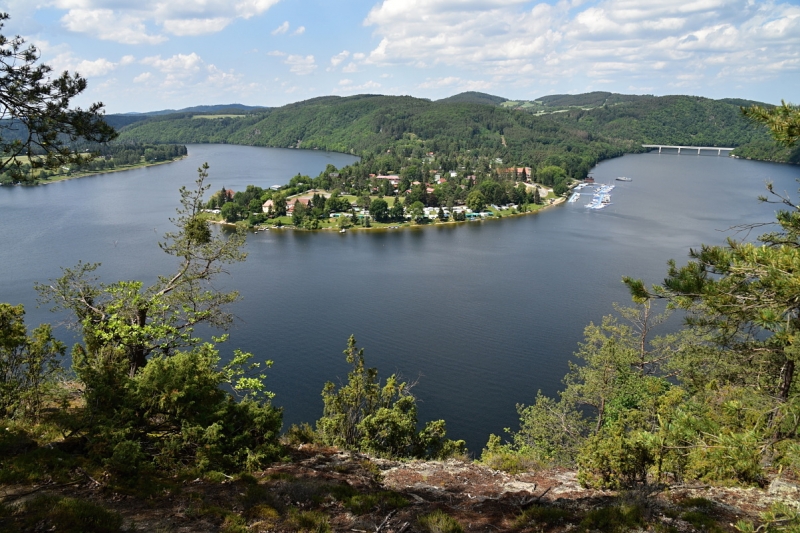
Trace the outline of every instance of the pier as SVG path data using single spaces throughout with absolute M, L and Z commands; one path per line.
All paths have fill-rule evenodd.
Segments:
M 677 149 L 679 155 L 682 150 L 697 150 L 697 155 L 700 155 L 700 150 L 717 151 L 717 156 L 721 156 L 723 151 L 727 152 L 726 156 L 731 154 L 729 153 L 735 148 L 717 147 L 684 146 L 668 145 L 653 145 L 643 144 L 642 146 L 646 148 L 654 149 L 658 148 L 658 152 L 661 153 L 663 148 L 670 149 Z

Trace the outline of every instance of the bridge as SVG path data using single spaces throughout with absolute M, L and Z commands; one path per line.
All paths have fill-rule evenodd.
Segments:
M 679 155 L 682 149 L 697 150 L 697 155 L 700 155 L 700 151 L 703 150 L 717 151 L 717 155 L 720 156 L 722 151 L 727 151 L 729 156 L 731 152 L 735 148 L 715 147 L 684 146 L 658 145 L 651 145 L 643 144 L 642 147 L 653 149 L 658 148 L 658 152 L 661 153 L 663 148 L 670 149 L 677 149 Z

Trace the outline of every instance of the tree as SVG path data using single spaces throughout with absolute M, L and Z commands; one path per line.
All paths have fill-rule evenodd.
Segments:
M 348 374 L 348 382 L 338 388 L 331 382 L 326 383 L 322 392 L 324 406 L 323 417 L 317 421 L 317 432 L 324 443 L 389 457 L 443 458 L 465 452 L 465 442 L 446 439 L 445 424 L 443 420 L 428 422 L 422 431 L 417 432 L 417 417 L 416 400 L 410 393 L 411 386 L 392 375 L 382 385 L 376 369 L 365 367 L 364 350 L 357 348 L 355 339 L 352 335 L 344 352 L 346 361 L 353 367 Z
M 535 186 L 533 196 L 533 203 L 538 205 L 542 203 L 541 194 L 540 196 L 539 188 Z
M 381 199 L 376 199 L 371 202 L 369 208 L 370 214 L 374 217 L 376 221 L 381 222 L 385 222 L 388 220 L 389 212 L 388 204 L 385 200 Z
M 747 108 L 741 108 L 744 115 L 751 120 L 756 123 L 762 124 L 768 127 L 774 139 L 779 143 L 789 147 L 794 146 L 800 138 L 800 107 L 795 105 L 789 104 L 782 100 L 781 105 L 770 109 L 766 109 L 759 106 L 754 106 Z
M 483 210 L 485 206 L 486 201 L 484 196 L 479 190 L 474 190 L 467 196 L 466 203 L 467 207 L 474 212 L 479 212 Z
M 55 310 L 67 310 L 75 316 L 77 326 L 82 331 L 87 353 L 92 357 L 102 357 L 101 352 L 112 347 L 125 353 L 131 376 L 147 364 L 148 357 L 154 352 L 169 354 L 178 348 L 196 346 L 200 341 L 192 335 L 194 326 L 201 323 L 224 329 L 232 323 L 232 317 L 224 308 L 238 298 L 238 292 L 222 292 L 214 289 L 213 280 L 225 271 L 225 265 L 245 260 L 246 254 L 241 250 L 245 240 L 244 228 L 238 228 L 229 235 L 213 235 L 206 220 L 202 218 L 203 196 L 208 189 L 204 183 L 209 165 L 205 164 L 199 170 L 195 189 L 180 188 L 181 205 L 173 222 L 178 230 L 166 234 L 164 242 L 159 243 L 162 250 L 178 260 L 177 270 L 169 276 L 161 276 L 154 285 L 145 288 L 141 281 L 121 281 L 106 285 L 99 282 L 93 273 L 100 265 L 80 263 L 75 267 L 64 269 L 63 276 L 47 284 L 37 284 L 36 288 L 45 302 L 53 302 Z
M 50 325 L 44 324 L 36 328 L 29 337 L 24 322 L 24 309 L 22 305 L 14 306 L 0 302 L 0 419 L 8 416 L 13 418 L 17 415 L 37 417 L 43 405 L 45 389 L 52 384 L 53 380 L 61 371 L 59 360 L 65 353 L 65 345 L 53 338 Z
M 389 212 L 389 216 L 390 216 L 392 220 L 399 221 L 404 221 L 404 207 L 400 202 L 395 199 L 394 203 Z
M 424 205 L 421 201 L 417 201 L 410 205 L 408 212 L 413 220 L 419 224 L 423 222 L 425 218 L 424 209 Z
M 86 155 L 75 153 L 68 144 L 80 139 L 96 142 L 106 142 L 116 137 L 114 129 L 104 122 L 101 115 L 103 105 L 99 103 L 92 104 L 87 110 L 69 108 L 69 101 L 85 90 L 87 81 L 76 74 L 64 73 L 56 79 L 51 78 L 52 69 L 46 65 L 37 63 L 40 57 L 38 49 L 32 45 L 25 46 L 25 41 L 20 37 L 8 38 L 0 34 L 0 151 L 5 155 L 0 160 L 0 171 L 7 169 L 17 179 L 35 180 L 34 176 L 23 177 L 22 164 L 29 163 L 33 169 L 77 165 L 86 161 Z M 0 30 L 9 17 L 8 13 L 0 13 Z

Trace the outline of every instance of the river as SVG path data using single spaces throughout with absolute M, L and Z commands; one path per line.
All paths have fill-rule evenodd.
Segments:
M 683 264 L 691 247 L 724 241 L 733 225 L 774 219 L 775 206 L 757 202 L 767 180 L 774 181 L 776 190 L 796 192 L 800 168 L 714 156 L 641 154 L 605 161 L 592 171 L 598 182 L 615 183 L 611 205 L 599 211 L 584 209 L 585 200 L 552 208 L 535 215 L 483 222 L 389 231 L 314 232 L 270 231 L 248 236 L 246 262 L 235 266 L 219 286 L 239 289 L 243 299 L 233 307 L 239 319 L 222 353 L 240 348 L 275 362 L 266 383 L 276 393 L 275 404 L 285 407 L 285 424 L 318 419 L 322 411 L 321 390 L 326 380 L 345 381 L 348 368 L 341 353 L 349 336 L 354 333 L 369 365 L 378 367 L 383 377 L 395 372 L 416 383 L 421 419 L 445 418 L 451 438 L 465 438 L 471 451 L 478 453 L 490 434 L 516 424 L 515 404 L 532 402 L 538 390 L 554 395 L 587 324 L 613 312 L 612 303 L 630 301 L 620 277 L 628 275 L 656 283 L 663 279 L 670 257 Z M 329 163 L 339 167 L 355 159 L 344 154 L 220 145 L 190 145 L 188 158 L 171 164 L 29 188 L 0 187 L 1 236 L 0 301 L 26 304 L 28 326 L 64 319 L 36 306 L 33 284 L 57 277 L 61 268 L 81 261 L 102 263 L 100 273 L 104 280 L 137 279 L 152 282 L 159 273 L 169 273 L 175 264 L 156 245 L 169 226 L 181 185 L 192 185 L 199 164 L 209 162 L 212 191 L 224 187 L 239 190 L 251 183 L 264 187 L 288 181 L 296 172 L 316 176 Z M 632 182 L 615 182 L 616 176 L 631 176 Z M 59 327 L 59 335 L 70 340 L 69 333 Z

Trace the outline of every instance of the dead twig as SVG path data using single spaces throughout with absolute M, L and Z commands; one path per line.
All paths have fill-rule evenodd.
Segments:
M 393 515 L 398 511 L 396 510 L 391 510 L 382 522 L 376 529 L 376 533 L 380 533 L 383 528 L 388 524 L 388 522 Z

